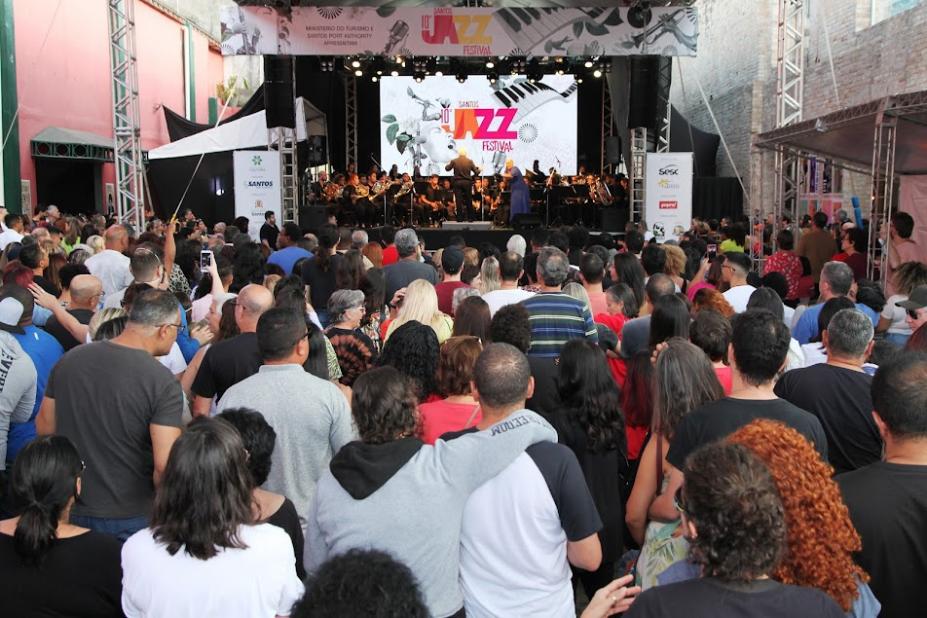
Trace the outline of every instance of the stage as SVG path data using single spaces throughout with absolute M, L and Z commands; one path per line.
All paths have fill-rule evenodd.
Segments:
M 530 244 L 532 229 L 497 228 L 485 229 L 477 229 L 467 228 L 465 223 L 456 225 L 465 227 L 443 228 L 414 228 L 419 235 L 425 242 L 425 249 L 430 252 L 447 247 L 452 237 L 461 236 L 469 247 L 478 248 L 485 243 L 489 243 L 503 252 L 507 250 L 506 246 L 508 241 L 513 235 L 518 234 L 525 238 L 527 249 L 530 250 Z M 382 241 L 382 226 L 366 230 L 371 241 Z M 593 240 L 602 233 L 598 231 L 590 231 L 590 236 Z M 619 238 L 624 235 L 612 233 L 612 237 Z M 551 228 L 552 231 L 559 228 Z

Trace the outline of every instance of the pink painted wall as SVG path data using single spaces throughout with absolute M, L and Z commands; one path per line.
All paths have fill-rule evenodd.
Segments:
M 59 3 L 30 0 L 15 0 L 14 7 L 21 172 L 21 177 L 32 182 L 33 208 L 36 201 L 35 168 L 30 152 L 30 142 L 35 135 L 47 127 L 54 126 L 91 132 L 108 137 L 112 136 L 111 86 L 106 2 L 101 1 L 65 0 Z M 184 110 L 183 45 L 184 25 L 142 1 L 135 2 L 137 62 L 142 149 L 152 149 L 169 141 L 160 105 L 165 105 L 182 114 Z M 222 79 L 222 59 L 218 52 L 210 50 L 205 36 L 194 30 L 194 45 L 197 121 L 206 122 L 208 118 L 208 98 L 215 95 L 215 84 Z M 103 183 L 115 182 L 113 166 L 107 163 L 103 168 Z

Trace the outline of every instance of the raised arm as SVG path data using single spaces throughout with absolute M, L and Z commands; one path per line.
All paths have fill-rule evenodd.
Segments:
M 57 298 L 46 292 L 39 286 L 34 283 L 29 285 L 29 289 L 38 305 L 51 311 L 61 325 L 65 327 L 70 334 L 81 343 L 87 342 L 89 331 L 88 326 L 80 323 L 76 318 L 60 305 Z
M 446 479 L 468 494 L 503 470 L 529 446 L 542 441 L 556 442 L 557 434 L 550 424 L 539 415 L 527 409 L 513 414 L 485 430 L 465 435 L 450 441 L 438 440 L 433 447 L 437 465 L 443 470 Z
M 166 227 L 165 234 L 163 272 L 161 285 L 166 289 L 170 281 L 172 271 L 176 256 L 176 244 L 175 237 L 177 220 L 172 219 Z

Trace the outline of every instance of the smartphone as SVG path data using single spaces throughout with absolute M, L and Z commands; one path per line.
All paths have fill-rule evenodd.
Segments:
M 205 271 L 211 266 L 213 257 L 213 252 L 210 250 L 201 250 L 200 255 L 200 270 Z
M 707 259 L 712 262 L 717 256 L 717 244 L 707 244 Z

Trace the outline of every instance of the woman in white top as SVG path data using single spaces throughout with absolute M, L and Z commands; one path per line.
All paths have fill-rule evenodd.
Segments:
M 885 339 L 903 348 L 912 333 L 906 321 L 906 311 L 902 307 L 898 307 L 896 303 L 906 301 L 912 290 L 920 285 L 927 285 L 927 265 L 912 261 L 901 264 L 893 275 L 894 287 L 897 293 L 889 297 L 880 316 L 879 322 L 876 328 L 877 333 L 886 332 Z
M 122 548 L 123 587 L 122 608 L 128 617 L 173 618 L 209 616 L 237 616 L 262 617 L 289 616 L 293 605 L 303 593 L 303 585 L 294 571 L 295 554 L 289 537 L 283 530 L 270 524 L 256 524 L 252 507 L 252 478 L 247 467 L 247 455 L 238 432 L 222 419 L 201 418 L 193 422 L 173 446 L 153 507 L 151 525 L 132 536 Z

